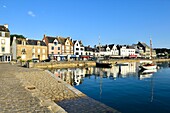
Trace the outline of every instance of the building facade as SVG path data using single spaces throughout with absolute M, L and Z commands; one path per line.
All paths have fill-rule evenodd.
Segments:
M 151 57 L 155 58 L 156 56 L 156 51 L 149 47 L 146 43 L 142 42 L 139 42 L 137 43 L 138 47 L 142 48 L 143 51 L 140 53 L 141 57 L 146 58 L 151 58 Z
M 11 47 L 13 57 L 13 61 L 14 60 L 20 59 L 24 61 L 35 59 L 35 58 L 41 60 L 39 61 L 47 59 L 47 47 L 45 43 L 43 41 L 39 40 L 34 40 L 25 38 L 17 37 L 13 37 L 13 41 Z
M 0 25 L 0 62 L 10 62 L 11 61 L 10 46 L 10 32 L 8 28 L 8 25 L 6 24 L 4 25 Z
M 73 43 L 70 37 L 65 38 L 57 36 L 58 37 L 53 37 L 44 35 L 43 40 L 46 43 L 48 52 L 48 56 L 53 59 L 58 61 L 63 60 L 70 59 L 70 58 L 73 54 Z
M 81 41 L 76 40 L 74 41 L 73 42 L 74 46 L 73 49 L 74 55 L 84 55 L 84 47 Z

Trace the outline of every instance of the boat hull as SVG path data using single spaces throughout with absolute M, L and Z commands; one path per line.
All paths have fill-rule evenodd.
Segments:
M 107 68 L 111 68 L 112 66 L 112 64 L 110 63 L 100 63 L 96 62 L 96 67 Z
M 140 68 L 147 70 L 152 70 L 157 68 L 157 66 L 155 65 L 153 66 L 140 66 Z

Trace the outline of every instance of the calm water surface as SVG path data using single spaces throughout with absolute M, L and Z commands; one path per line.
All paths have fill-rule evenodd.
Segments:
M 160 69 L 157 70 L 141 71 L 138 69 L 138 65 L 137 63 L 133 63 L 128 66 L 115 66 L 110 69 L 102 68 L 90 67 L 86 68 L 66 69 L 56 69 L 51 71 L 55 74 L 55 76 L 59 77 L 75 87 L 90 97 L 103 103 L 123 113 L 170 113 L 170 71 L 169 64 L 165 62 L 166 63 L 161 63 L 157 64 L 159 65 Z

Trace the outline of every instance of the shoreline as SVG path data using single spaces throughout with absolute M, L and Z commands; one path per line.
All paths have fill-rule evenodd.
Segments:
M 88 112 L 99 113 L 100 111 L 112 113 L 120 113 L 116 110 L 87 96 L 83 93 L 77 89 L 60 79 L 56 79 L 53 74 L 48 72 L 43 69 L 33 68 L 25 68 L 20 66 L 20 64 L 11 64 L 7 63 L 5 64 L 0 64 L 0 69 L 2 73 L 0 76 L 1 80 L 2 78 L 1 85 L 1 97 L 3 100 L 0 104 L 1 104 L 0 109 L 3 112 L 7 111 L 10 112 L 14 109 L 17 111 L 22 112 L 27 112 L 46 111 L 46 113 L 55 113 L 76 112 Z M 11 92 L 10 94 L 9 90 L 10 88 Z M 14 107 L 9 107 L 9 106 L 13 106 Z M 13 92 L 17 92 L 17 94 L 15 93 Z M 34 101 L 31 100 L 34 99 Z M 78 105 L 76 104 L 79 103 Z
M 35 68 L 47 69 L 50 68 L 72 68 L 85 67 L 89 67 L 96 66 L 96 62 L 94 61 L 61 61 L 59 62 L 46 62 L 34 63 L 32 67 Z M 104 60 L 102 61 L 108 62 L 113 64 L 117 62 L 117 63 L 121 63 L 130 62 L 128 63 L 135 62 L 140 62 L 142 60 L 150 60 L 148 59 L 115 59 L 111 60 L 107 61 L 109 60 Z M 157 62 L 163 62 L 170 61 L 170 59 L 153 59 L 150 61 Z

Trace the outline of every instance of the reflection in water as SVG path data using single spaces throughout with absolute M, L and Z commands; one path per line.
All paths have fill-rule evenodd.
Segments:
M 118 110 L 123 113 L 140 113 L 149 112 L 147 111 L 154 113 L 170 113 L 170 95 L 170 78 L 169 74 L 170 72 L 169 63 L 161 63 L 157 64 L 160 68 L 157 70 L 139 70 L 138 66 L 140 65 L 137 63 L 133 63 L 127 66 L 114 66 L 111 68 L 101 68 L 91 67 L 85 68 L 63 69 L 58 69 L 52 70 L 55 75 L 59 77 L 63 80 L 72 85 L 76 85 L 78 86 L 73 86 L 84 93 L 88 96 L 109 106 Z
M 55 76 L 60 78 L 70 84 L 74 86 L 74 85 L 78 85 L 82 83 L 84 77 L 89 77 L 89 79 L 91 75 L 95 75 L 95 78 L 99 77 L 102 78 L 107 78 L 115 80 L 118 78 L 122 78 L 134 76 L 132 77 L 138 77 L 140 81 L 146 78 L 151 78 L 153 73 L 157 71 L 158 70 L 139 70 L 138 67 L 138 63 L 131 63 L 127 66 L 114 66 L 111 68 L 99 68 L 93 67 L 79 68 L 75 68 L 59 69 L 55 69 L 50 71 L 53 72 Z

